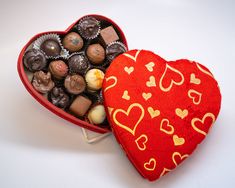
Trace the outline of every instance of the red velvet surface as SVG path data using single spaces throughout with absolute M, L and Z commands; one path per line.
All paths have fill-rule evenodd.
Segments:
M 198 63 L 183 59 L 169 62 L 151 52 L 142 50 L 143 51 L 132 50 L 116 58 L 108 69 L 105 76 L 105 80 L 103 84 L 103 93 L 109 121 L 117 140 L 120 144 L 133 164 L 141 175 L 151 181 L 155 180 L 164 175 L 175 168 L 193 152 L 197 146 L 206 136 L 208 132 L 218 115 L 221 103 L 221 94 L 217 83 L 210 71 L 205 67 Z

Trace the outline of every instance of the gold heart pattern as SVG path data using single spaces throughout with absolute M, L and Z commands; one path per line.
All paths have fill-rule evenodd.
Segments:
M 130 97 L 127 90 L 125 90 L 122 96 L 122 98 L 126 100 L 130 100 Z
M 182 119 L 184 119 L 188 114 L 188 110 L 186 109 L 183 110 L 179 108 L 176 108 L 175 112 L 177 116 L 178 116 Z
M 148 137 L 144 134 L 143 134 L 135 140 L 137 146 L 139 150 L 144 151 L 146 148 L 146 144 L 148 140 Z
M 154 76 L 150 76 L 149 79 L 150 80 L 146 82 L 146 86 L 149 87 L 156 87 L 155 77 Z
M 211 94 L 208 91 L 212 84 L 218 90 L 217 82 L 213 79 L 213 75 L 200 64 L 186 60 L 179 60 L 179 62 L 168 62 L 145 51 L 134 50 L 119 56 L 122 63 L 113 61 L 111 67 L 114 71 L 108 71 L 104 85 L 104 96 L 106 104 L 113 107 L 109 115 L 115 135 L 131 160 L 137 169 L 142 175 L 150 180 L 154 180 L 166 174 L 171 171 L 190 155 L 207 134 L 212 124 L 214 123 L 219 111 L 220 99 L 219 91 L 215 90 L 215 95 L 219 95 L 218 99 L 209 104 L 215 106 L 215 108 L 209 106 L 206 101 L 210 101 Z M 150 58 L 145 60 L 142 54 L 148 54 Z M 114 81 L 113 77 L 117 77 L 117 81 Z M 116 72 L 116 67 L 120 67 Z
M 155 110 L 151 107 L 147 107 L 149 108 L 147 109 L 152 119 L 153 118 L 154 118 L 160 115 L 160 111 L 159 110 Z
M 130 74 L 134 71 L 134 67 L 124 67 L 124 71 L 128 73 L 129 74 Z
M 144 92 L 143 91 L 142 96 L 146 101 L 152 97 L 152 94 L 150 93 L 146 93 Z
M 173 85 L 177 85 L 179 86 L 183 84 L 184 82 L 184 77 L 182 73 L 178 70 L 174 68 L 167 64 L 166 63 L 166 67 L 164 72 L 160 79 L 159 86 L 162 91 L 166 92 L 170 91 L 173 86 Z M 164 86 L 164 84 L 163 83 L 166 76 L 168 72 L 170 72 L 175 73 L 170 75 L 174 76 L 173 75 L 179 76 L 180 78 L 180 80 L 176 80 L 172 77 L 170 79 L 170 84 L 168 86 Z
M 156 160 L 154 158 L 150 158 L 150 160 L 148 162 L 144 163 L 144 168 L 149 171 L 153 171 L 156 167 Z
M 155 63 L 153 62 L 149 62 L 149 63 L 145 65 L 145 66 L 149 72 L 153 72 L 153 68 L 155 65 Z
M 137 103 L 134 103 L 132 104 L 128 107 L 127 111 L 120 109 L 116 109 L 113 114 L 113 119 L 116 125 L 124 129 L 129 132 L 133 135 L 135 135 L 135 132 L 137 127 L 140 123 L 144 117 L 145 111 L 143 107 L 141 107 L 143 106 Z M 130 113 L 134 108 L 135 110 L 135 108 L 140 110 L 141 112 L 141 113 L 138 117 L 137 115 L 136 121 L 132 127 L 131 129 L 130 126 L 131 125 L 122 124 L 117 118 L 117 114 L 121 114 L 127 117 L 128 117 Z

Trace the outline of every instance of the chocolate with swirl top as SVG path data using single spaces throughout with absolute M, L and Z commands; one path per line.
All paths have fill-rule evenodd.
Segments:
M 98 36 L 98 35 L 100 31 L 100 25 L 99 21 L 94 18 L 89 16 L 90 17 L 86 17 L 81 20 L 77 26 L 77 27 L 79 31 L 83 38 L 84 37 L 86 39 L 92 39 Z
M 52 103 L 56 106 L 63 109 L 67 107 L 69 105 L 70 101 L 70 100 L 69 96 L 65 93 L 63 89 L 58 87 L 54 87 L 50 93 L 49 97 Z
M 110 61 L 114 60 L 117 56 L 127 51 L 125 45 L 123 43 L 119 42 L 114 42 L 110 44 L 106 49 L 106 56 L 109 61 Z
M 29 71 L 33 72 L 41 70 L 45 68 L 47 64 L 47 62 L 46 58 L 44 54 L 41 50 L 33 49 L 31 49 L 29 50 L 25 53 L 23 58 L 23 62 L 25 66 Z
M 42 71 L 37 71 L 39 72 L 35 72 L 33 77 L 32 84 L 35 89 L 41 93 L 45 94 L 46 93 L 51 90 L 54 86 L 54 82 L 51 79 L 51 74 L 50 72 L 46 73 L 45 73 Z

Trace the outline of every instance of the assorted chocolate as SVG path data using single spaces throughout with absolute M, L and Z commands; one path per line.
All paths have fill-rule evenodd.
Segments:
M 77 117 L 78 118 L 99 126 L 106 126 L 106 115 L 101 94 L 101 90 L 106 68 L 107 68 L 113 59 L 122 53 L 126 52 L 126 48 L 121 39 L 120 34 L 115 26 L 105 20 L 100 20 L 92 16 L 88 16 L 81 19 L 67 34 L 63 35 L 51 34 L 43 35 L 36 40 L 24 54 L 23 62 L 26 72 L 33 75 L 31 82 L 33 87 L 40 93 L 46 97 L 54 105 Z

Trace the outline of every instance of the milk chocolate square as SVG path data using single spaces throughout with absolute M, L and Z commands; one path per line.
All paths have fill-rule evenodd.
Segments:
M 112 42 L 119 40 L 119 37 L 117 33 L 113 27 L 114 26 L 109 26 L 109 27 L 102 29 L 100 33 L 101 36 L 106 45 L 110 44 Z
M 78 116 L 82 116 L 81 117 L 85 115 L 92 103 L 91 100 L 83 96 L 78 96 L 73 102 L 69 108 L 69 110 L 73 113 Z

